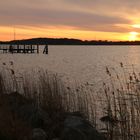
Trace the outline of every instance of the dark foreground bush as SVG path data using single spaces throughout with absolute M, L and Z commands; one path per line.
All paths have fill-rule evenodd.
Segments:
M 92 111 L 88 103 L 88 96 L 83 92 L 82 88 L 76 89 L 72 89 L 69 87 L 64 85 L 63 83 L 56 74 L 52 74 L 42 70 L 32 71 L 25 74 L 16 74 L 14 70 L 9 68 L 7 69 L 3 68 L 0 73 L 0 132 L 0 136 L 2 139 L 17 140 L 42 140 L 46 139 L 50 140 L 54 139 L 67 140 L 65 139 L 74 140 L 78 139 L 85 140 L 90 140 L 94 139 L 103 140 L 103 136 L 93 127 L 95 124 L 90 122 Z M 72 113 L 76 111 L 78 113 Z
M 140 74 L 135 72 L 133 67 L 128 71 L 122 64 L 120 64 L 122 71 L 121 73 L 117 73 L 115 69 L 105 68 L 108 76 L 109 82 L 103 83 L 103 87 L 98 93 L 99 98 L 95 97 L 95 93 L 92 89 L 92 86 L 88 83 L 81 86 L 72 87 L 64 84 L 57 74 L 48 73 L 48 72 L 41 69 L 37 70 L 29 71 L 25 73 L 16 73 L 13 68 L 9 68 L 5 67 L 1 69 L 0 74 L 0 138 L 5 139 L 22 140 L 26 140 L 34 139 L 44 137 L 41 139 L 46 139 L 50 140 L 55 139 L 66 140 L 76 140 L 74 139 L 83 140 L 100 140 L 104 139 L 100 133 L 96 130 L 98 125 L 98 130 L 109 140 L 140 140 Z

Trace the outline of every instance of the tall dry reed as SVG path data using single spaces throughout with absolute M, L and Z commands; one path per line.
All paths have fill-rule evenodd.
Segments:
M 131 67 L 131 70 L 126 67 L 123 63 L 119 63 L 122 70 L 122 71 L 121 75 L 120 73 L 118 74 L 115 69 L 113 69 L 106 67 L 106 72 L 111 82 L 107 83 L 103 83 L 103 92 L 106 98 L 103 104 L 106 105 L 104 109 L 103 116 L 101 119 L 102 123 L 104 121 L 107 138 L 110 140 L 139 140 L 140 138 L 140 75 L 134 71 L 134 66 Z
M 53 131 L 60 128 L 61 122 L 64 118 L 67 113 L 74 112 L 78 112 L 88 120 L 90 120 L 95 127 L 96 123 L 96 114 L 95 103 L 93 99 L 94 98 L 92 94 L 88 94 L 92 92 L 87 87 L 87 85 L 78 85 L 76 82 L 75 88 L 73 85 L 73 87 L 69 85 L 65 85 L 63 81 L 60 79 L 58 74 L 55 74 L 39 68 L 38 69 L 34 69 L 27 71 L 21 73 L 16 71 L 12 62 L 10 62 L 10 64 L 3 63 L 3 67 L 0 68 L 0 94 L 9 94 L 13 92 L 17 92 L 21 94 L 27 98 L 32 100 L 34 101 L 33 103 L 37 104 L 38 108 L 42 108 L 46 111 L 50 118 L 51 118 L 52 122 L 50 125 L 50 130 L 52 130 L 50 133 L 51 137 L 56 134 Z M 53 128 L 51 127 L 59 127 L 57 128 Z M 90 102 L 88 101 L 91 100 Z

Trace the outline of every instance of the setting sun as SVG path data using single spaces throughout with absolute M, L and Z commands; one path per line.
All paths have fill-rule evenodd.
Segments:
M 136 28 L 140 28 L 140 24 L 136 24 L 132 25 L 132 27 Z
M 130 32 L 129 35 L 129 41 L 134 41 L 138 39 L 138 36 L 137 38 L 138 34 L 137 32 Z

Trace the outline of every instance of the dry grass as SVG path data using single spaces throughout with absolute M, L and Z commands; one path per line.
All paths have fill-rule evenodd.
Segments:
M 90 92 L 89 89 L 86 89 L 86 86 L 80 86 L 76 85 L 75 87 L 66 86 L 62 81 L 57 74 L 48 73 L 48 72 L 42 69 L 41 69 L 26 71 L 26 73 L 17 73 L 14 68 L 13 63 L 10 63 L 10 66 L 4 63 L 3 67 L 0 70 L 0 97 L 4 94 L 9 94 L 13 92 L 17 92 L 21 94 L 27 98 L 33 100 L 35 104 L 37 104 L 38 108 L 43 108 L 51 119 L 51 121 L 47 128 L 49 132 L 48 135 L 48 139 L 51 139 L 52 137 L 56 137 L 60 134 L 62 122 L 64 119 L 67 113 L 72 112 L 80 112 L 87 120 L 91 120 L 94 125 L 96 123 L 95 119 L 96 115 L 95 109 L 93 107 L 95 104 L 93 100 L 90 102 L 88 101 L 92 98 L 91 94 L 87 94 Z M 16 124 L 20 124 L 19 123 L 17 118 L 17 122 L 16 123 L 14 119 L 12 122 Z M 12 114 L 11 114 L 7 116 L 12 116 Z M 19 127 L 18 125 L 15 126 Z M 1 132 L 1 127 L 0 130 Z
M 122 70 L 122 73 L 117 73 L 115 69 L 106 68 L 106 72 L 109 78 L 110 83 L 103 83 L 103 87 L 98 94 L 101 95 L 100 100 L 98 100 L 91 86 L 87 83 L 85 85 L 81 85 L 76 84 L 75 87 L 66 86 L 59 77 L 59 75 L 50 73 L 41 69 L 36 70 L 32 70 L 25 73 L 16 73 L 12 62 L 9 67 L 4 63 L 3 67 L 0 72 L 0 96 L 5 93 L 8 94 L 15 91 L 23 95 L 29 99 L 33 99 L 37 105 L 45 110 L 48 114 L 52 121 L 48 127 L 49 131 L 48 139 L 51 139 L 53 137 L 58 137 L 61 126 L 61 122 L 63 121 L 66 112 L 79 112 L 84 115 L 86 119 L 90 121 L 94 126 L 99 125 L 97 114 L 98 108 L 97 104 L 101 104 L 102 109 L 103 111 L 99 113 L 103 116 L 101 120 L 104 124 L 103 126 L 104 132 L 108 140 L 139 140 L 140 136 L 139 131 L 140 133 L 140 74 L 136 73 L 133 66 L 127 70 L 121 62 L 120 66 Z M 19 122 L 16 123 L 19 124 Z
M 120 63 L 120 66 L 123 72 L 124 73 L 119 74 L 113 69 L 106 68 L 106 71 L 108 75 L 110 80 L 109 84 L 103 83 L 103 91 L 105 95 L 106 99 L 103 104 L 106 105 L 103 112 L 104 116 L 100 119 L 106 124 L 105 129 L 109 140 L 139 140 L 140 138 L 140 75 L 135 73 L 133 65 L 131 68 L 131 70 L 124 66 L 123 63 Z

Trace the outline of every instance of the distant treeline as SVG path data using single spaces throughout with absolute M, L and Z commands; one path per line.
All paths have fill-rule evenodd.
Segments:
M 117 41 L 97 40 L 99 41 L 95 40 L 90 40 L 92 41 L 84 40 L 85 41 L 77 39 L 59 38 L 33 38 L 31 39 L 18 40 L 6 41 L 0 41 L 1 44 L 35 44 L 46 45 L 44 44 L 53 45 L 140 45 L 140 41 Z

